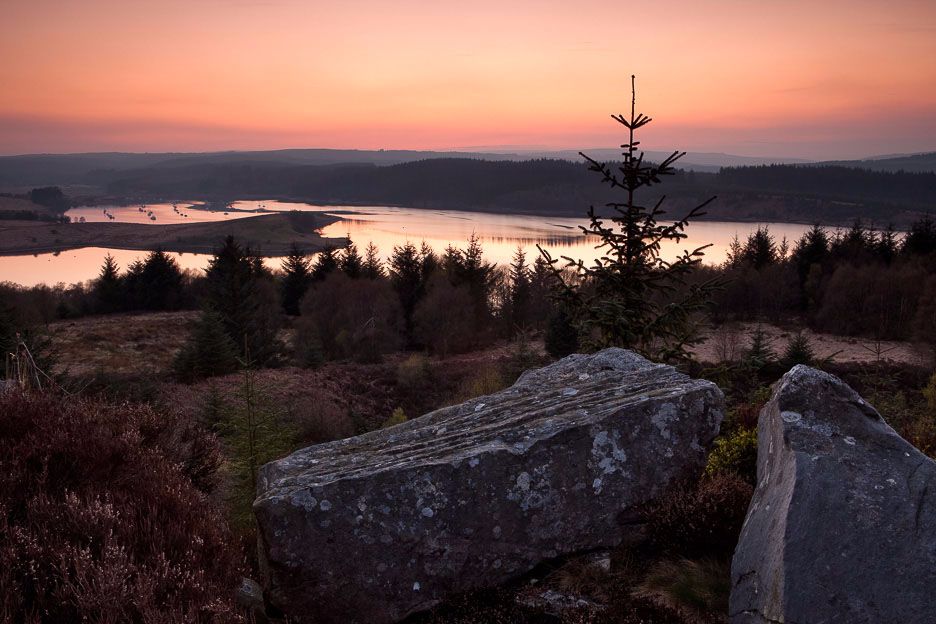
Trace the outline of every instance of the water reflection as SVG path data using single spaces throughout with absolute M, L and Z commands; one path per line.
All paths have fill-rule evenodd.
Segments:
M 350 237 L 362 249 L 372 241 L 386 258 L 394 246 L 412 242 L 418 245 L 424 241 L 441 253 L 448 245 L 463 246 L 472 233 L 479 237 L 488 261 L 508 263 L 518 247 L 522 247 L 531 261 L 538 253 L 537 244 L 550 251 L 553 256 L 568 256 L 590 262 L 601 254 L 595 248 L 598 239 L 582 235 L 578 227 L 587 224 L 586 218 L 561 218 L 377 206 L 315 206 L 304 203 L 263 200 L 234 202 L 229 208 L 217 205 L 213 211 L 189 202 L 164 203 L 149 205 L 84 207 L 70 210 L 67 214 L 73 219 L 160 224 L 223 220 L 243 217 L 258 212 L 296 210 L 326 212 L 340 219 L 322 230 L 323 236 L 339 238 Z M 123 269 L 146 252 L 108 249 L 94 247 L 51 254 L 0 257 L 0 281 L 11 281 L 25 285 L 80 282 L 96 277 L 105 253 L 111 253 Z M 671 260 L 685 250 L 712 242 L 705 256 L 705 262 L 718 263 L 724 260 L 733 236 L 746 237 L 758 224 L 718 222 L 697 222 L 688 227 L 689 238 L 677 244 L 669 243 L 662 247 L 663 256 Z M 794 224 L 768 224 L 778 241 L 785 236 L 792 244 L 809 226 Z M 199 270 L 207 266 L 208 255 L 200 254 L 172 254 L 183 268 Z M 270 258 L 265 261 L 272 268 L 279 268 L 280 258 Z

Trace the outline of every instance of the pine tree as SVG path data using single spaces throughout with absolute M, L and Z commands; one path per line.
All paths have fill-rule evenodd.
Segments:
M 779 253 L 774 238 L 769 232 L 768 226 L 758 226 L 756 230 L 749 235 L 742 251 L 741 258 L 742 262 L 756 269 L 761 269 L 769 265 L 774 264 L 779 260 Z
M 555 304 L 552 295 L 553 288 L 555 281 L 555 276 L 549 263 L 539 255 L 534 259 L 532 270 L 530 274 L 530 287 L 531 293 L 530 314 L 533 325 L 538 328 L 543 328 L 547 319 L 552 315 Z
M 366 249 L 362 272 L 364 277 L 370 279 L 380 279 L 386 276 L 384 267 L 379 254 L 378 248 L 370 241 Z
M 509 268 L 508 277 L 510 285 L 509 303 L 511 332 L 524 329 L 530 324 L 531 288 L 531 281 L 530 270 L 526 262 L 526 257 L 522 247 L 518 246 Z
M 440 265 L 439 259 L 429 244 L 423 241 L 419 250 L 421 277 L 424 283 L 428 281 L 431 276 L 438 270 Z
M 105 256 L 105 260 L 98 277 L 93 286 L 97 310 L 102 313 L 109 313 L 119 311 L 123 306 L 123 300 L 124 296 L 123 285 L 119 272 L 119 268 L 114 258 L 109 253 Z
M 181 298 L 183 282 L 183 274 L 176 261 L 159 248 L 146 256 L 139 277 L 139 304 L 142 309 L 159 311 L 177 309 L 181 302 Z
M 885 263 L 890 264 L 897 255 L 899 248 L 899 243 L 898 236 L 894 228 L 893 224 L 889 224 L 885 229 L 878 234 L 876 245 L 876 253 Z
M 5 378 L 11 375 L 12 363 L 11 359 L 15 356 L 18 340 L 18 329 L 16 321 L 14 309 L 4 301 L 0 300 L 0 370 L 1 378 Z
M 547 320 L 546 328 L 544 339 L 546 351 L 553 357 L 561 358 L 579 351 L 579 344 L 578 331 L 574 325 L 571 317 L 560 305 Z
M 205 306 L 219 315 L 226 333 L 234 344 L 240 347 L 246 343 L 255 360 L 262 365 L 268 363 L 276 357 L 280 350 L 277 334 L 280 327 L 280 305 L 277 291 L 266 269 L 260 269 L 248 250 L 243 249 L 232 236 L 228 236 L 209 262 L 206 272 L 206 287 Z
M 424 257 L 410 241 L 401 246 L 394 246 L 389 265 L 389 276 L 391 283 L 399 298 L 403 311 L 407 336 L 412 336 L 413 326 L 413 315 L 416 305 L 424 295 L 426 283 L 425 276 Z
M 123 279 L 125 297 L 124 306 L 124 310 L 138 310 L 142 308 L 142 301 L 145 290 L 142 277 L 144 267 L 143 262 L 139 260 L 135 260 L 128 265 L 126 273 Z
M 730 267 L 736 267 L 741 265 L 743 261 L 743 254 L 744 248 L 736 232 L 732 239 L 727 250 L 725 266 Z
M 221 316 L 210 308 L 202 313 L 190 338 L 177 355 L 174 364 L 174 370 L 182 381 L 191 382 L 208 377 L 233 373 L 238 369 L 238 350 L 236 345 L 227 333 Z
M 312 282 L 311 263 L 308 256 L 294 243 L 290 249 L 290 253 L 282 262 L 283 279 L 281 285 L 281 293 L 283 308 L 286 314 L 293 316 L 299 315 L 300 303 Z
M 559 296 L 567 307 L 586 349 L 595 349 L 614 346 L 634 349 L 650 357 L 667 360 L 687 357 L 687 346 L 698 339 L 692 316 L 704 310 L 719 282 L 711 280 L 693 284 L 686 283 L 688 276 L 701 261 L 707 245 L 683 253 L 671 262 L 661 258 L 661 243 L 666 242 L 678 243 L 687 237 L 685 231 L 691 219 L 704 215 L 703 208 L 715 198 L 705 201 L 673 224 L 661 224 L 663 197 L 651 207 L 637 203 L 636 191 L 662 182 L 661 177 L 675 173 L 674 164 L 686 153 L 675 151 L 656 165 L 645 162 L 634 133 L 652 120 L 635 112 L 636 91 L 632 75 L 632 104 L 630 116 L 612 115 L 613 119 L 629 130 L 622 163 L 603 163 L 582 154 L 589 164 L 589 169 L 601 175 L 603 181 L 626 196 L 625 200 L 606 204 L 612 213 L 609 225 L 593 206 L 588 210 L 589 226 L 582 227 L 583 233 L 601 238 L 598 247 L 603 253 L 592 266 L 566 257 L 567 265 L 575 274 L 574 279 L 565 279 L 553 258 L 540 247 L 541 254 L 552 264 L 560 285 Z
M 224 325 L 227 334 L 235 344 L 241 345 L 246 331 L 246 324 L 244 303 L 251 297 L 252 266 L 248 256 L 232 236 L 228 236 L 224 240 L 220 248 L 216 250 L 206 271 L 206 305 L 219 315 Z
M 355 244 L 349 240 L 349 242 L 340 255 L 338 261 L 340 270 L 352 279 L 356 279 L 362 276 L 363 272 L 363 260 L 360 255 Z
M 929 214 L 914 222 L 903 241 L 901 248 L 901 252 L 908 255 L 918 255 L 922 256 L 936 253 L 936 220 L 933 220 Z
M 330 246 L 326 246 L 316 257 L 312 270 L 312 276 L 314 281 L 322 281 L 330 274 L 339 269 L 339 264 L 336 250 Z

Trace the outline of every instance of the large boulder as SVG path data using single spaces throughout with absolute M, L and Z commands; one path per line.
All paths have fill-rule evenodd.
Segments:
M 922 624 L 934 621 L 936 570 L 936 464 L 899 436 L 866 401 L 835 376 L 800 365 L 785 374 L 759 418 L 758 482 L 732 562 L 731 624 L 779 623 L 814 624 L 833 622 Z
M 698 476 L 722 419 L 723 395 L 713 383 L 691 379 L 669 366 L 654 364 L 626 350 L 608 349 L 594 355 L 573 355 L 542 369 L 526 372 L 512 388 L 431 413 L 389 429 L 304 449 L 262 468 L 254 510 L 259 524 L 259 547 L 268 601 L 287 614 L 327 622 L 379 624 L 398 621 L 409 614 L 434 606 L 452 593 L 496 585 L 530 571 L 539 563 L 573 552 L 616 546 L 635 507 L 660 494 L 672 481 Z

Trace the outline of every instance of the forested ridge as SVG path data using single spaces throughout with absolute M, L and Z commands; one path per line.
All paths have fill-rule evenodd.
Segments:
M 606 189 L 593 183 L 584 164 L 563 159 L 493 160 L 481 157 L 433 157 L 394 163 L 389 155 L 382 161 L 358 161 L 321 164 L 262 153 L 181 156 L 160 160 L 132 159 L 133 167 L 115 166 L 115 161 L 99 158 L 100 167 L 67 176 L 71 182 L 94 190 L 69 193 L 78 202 L 155 200 L 228 200 L 254 198 L 286 198 L 324 204 L 369 204 L 577 217 L 591 203 L 600 207 L 612 199 Z M 715 173 L 678 169 L 665 187 L 672 216 L 712 194 L 720 197 L 704 218 L 725 220 L 821 222 L 828 225 L 847 225 L 857 218 L 882 226 L 892 223 L 903 228 L 933 208 L 936 191 L 936 172 L 927 167 L 929 154 L 892 160 L 726 167 Z M 0 179 L 9 181 L 22 172 L 18 169 L 7 170 L 16 160 L 0 159 Z M 645 202 L 655 202 L 663 192 L 649 188 Z M 47 166 L 51 177 L 61 164 L 56 160 Z

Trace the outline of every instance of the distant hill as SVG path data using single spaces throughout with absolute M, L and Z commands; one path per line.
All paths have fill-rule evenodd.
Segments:
M 716 172 L 723 167 L 751 166 L 777 164 L 805 164 L 813 161 L 802 159 L 741 156 L 715 152 L 689 152 L 679 160 L 679 167 L 685 170 L 708 172 Z M 529 158 L 559 158 L 578 162 L 582 160 L 578 150 L 562 150 L 560 151 L 541 151 L 519 152 Z M 607 161 L 618 160 L 622 157 L 620 149 L 595 148 L 579 150 L 592 158 Z M 645 152 L 645 158 L 658 162 L 669 156 L 672 152 L 655 151 L 651 150 Z
M 384 166 L 364 164 L 282 166 L 263 162 L 158 166 L 108 174 L 97 181 L 113 196 L 200 199 L 290 198 L 322 204 L 368 204 L 564 216 L 582 216 L 590 205 L 600 206 L 621 199 L 581 164 L 564 160 L 494 161 L 464 158 L 437 158 Z M 672 213 L 677 213 L 714 194 L 720 197 L 708 214 L 717 219 L 845 223 L 860 218 L 882 224 L 906 225 L 921 213 L 936 208 L 936 173 L 885 172 L 838 166 L 769 165 L 726 168 L 714 173 L 681 170 L 641 198 L 649 204 L 665 192 Z
M 841 161 L 829 161 L 816 164 L 848 167 L 879 171 L 895 172 L 899 171 L 914 172 L 936 172 L 936 152 L 908 155 L 890 156 L 861 160 Z
M 583 162 L 577 150 L 539 151 L 450 151 L 386 150 L 300 149 L 284 149 L 264 151 L 237 151 L 194 153 L 102 153 L 42 154 L 0 157 L 0 189 L 19 190 L 31 186 L 54 185 L 82 185 L 91 184 L 112 173 L 151 167 L 168 167 L 234 164 L 275 165 L 281 166 L 359 164 L 386 166 L 429 159 L 466 158 L 494 161 L 519 161 L 544 158 Z M 681 167 L 688 170 L 715 172 L 722 166 L 734 166 L 805 162 L 792 159 L 758 158 L 716 153 L 690 153 L 679 162 Z M 606 160 L 620 159 L 620 149 L 583 149 L 591 157 Z M 662 159 L 670 153 L 650 151 L 646 156 L 651 159 Z
M 95 154 L 0 157 L 0 183 L 22 187 L 70 183 L 95 192 L 71 191 L 70 196 L 91 203 L 120 201 L 269 199 L 282 198 L 322 204 L 368 204 L 564 216 L 582 216 L 590 205 L 600 206 L 619 199 L 570 152 L 552 153 L 567 157 L 529 159 L 530 154 L 333 150 L 283 150 L 262 152 L 224 152 L 205 154 Z M 641 199 L 648 204 L 665 192 L 671 214 L 677 214 L 713 194 L 720 198 L 709 210 L 709 218 L 728 220 L 845 223 L 860 218 L 880 224 L 906 225 L 923 213 L 936 210 L 936 173 L 922 168 L 935 154 L 829 163 L 762 164 L 756 158 L 754 164 L 703 170 L 683 169 Z M 597 158 L 617 156 L 616 150 L 587 152 Z M 710 162 L 728 155 L 702 154 Z M 907 170 L 913 162 L 922 170 L 915 172 Z M 647 157 L 661 157 L 657 151 Z

